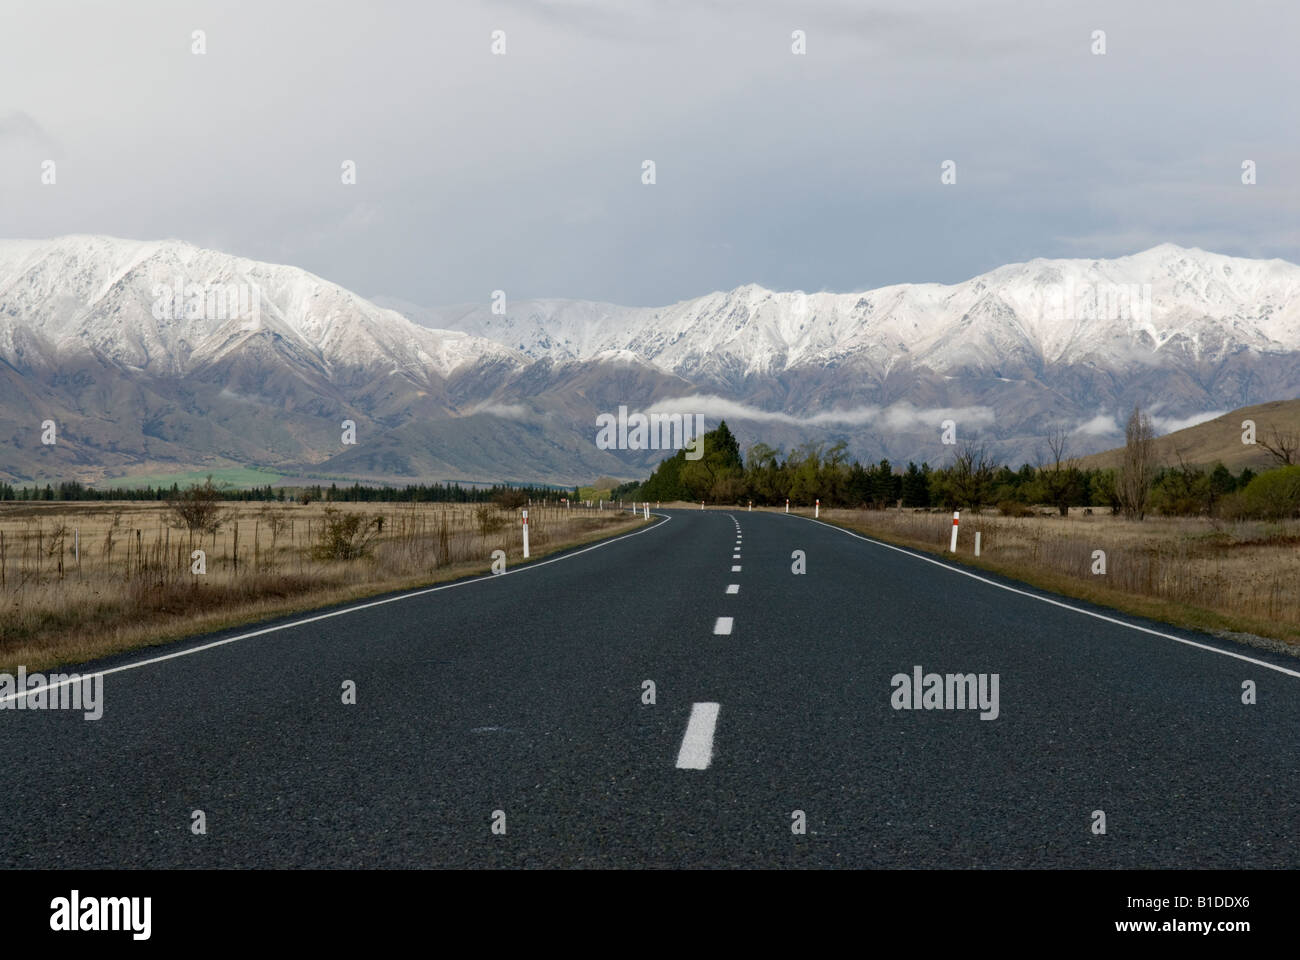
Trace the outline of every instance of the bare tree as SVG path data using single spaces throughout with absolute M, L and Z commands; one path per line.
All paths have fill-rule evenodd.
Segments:
M 996 469 L 996 464 L 984 445 L 968 441 L 955 456 L 949 475 L 953 494 L 956 502 L 970 506 L 976 513 L 990 498 L 993 479 Z
M 1117 492 L 1123 514 L 1130 519 L 1144 520 L 1149 505 L 1155 468 L 1154 430 L 1148 415 L 1136 404 L 1126 426 L 1126 442 L 1122 461 L 1117 478 Z
M 1070 502 L 1079 495 L 1082 484 L 1082 479 L 1075 460 L 1069 453 L 1069 434 L 1063 429 L 1057 428 L 1049 432 L 1046 438 L 1047 456 L 1039 455 L 1038 473 L 1046 500 L 1058 509 L 1060 516 L 1068 516 Z
M 1260 438 L 1258 442 L 1273 458 L 1279 466 L 1288 466 L 1300 463 L 1300 433 L 1279 430 L 1276 425 L 1272 425 L 1268 439 Z

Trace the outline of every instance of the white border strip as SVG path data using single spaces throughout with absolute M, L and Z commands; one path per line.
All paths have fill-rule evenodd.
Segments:
M 243 640 L 296 627 L 363 610 L 448 589 L 497 580 L 510 575 L 525 572 L 618 542 L 662 527 L 673 518 L 663 514 L 655 513 L 666 522 L 654 524 L 637 531 L 609 539 L 547 560 L 526 564 L 500 574 L 491 574 L 430 588 L 424 588 L 376 601 L 371 601 L 299 620 L 238 635 L 180 651 L 96 672 L 42 687 L 34 688 L 0 698 L 0 703 L 29 697 L 44 691 L 57 689 L 91 676 L 102 676 L 134 669 L 194 654 Z M 67 672 L 68 667 L 51 668 L 58 672 Z
M 880 541 L 823 521 L 792 514 L 791 515 L 845 534 L 871 544 L 901 553 L 992 586 L 1100 620 L 1218 654 L 1241 660 L 1300 679 L 1300 671 L 1290 669 L 1258 659 L 1141 626 L 1078 607 L 1044 596 L 996 582 L 957 566 L 945 563 L 917 552 Z

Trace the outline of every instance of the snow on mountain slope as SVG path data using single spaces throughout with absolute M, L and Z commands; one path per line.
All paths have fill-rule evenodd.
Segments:
M 326 377 L 339 367 L 398 373 L 420 382 L 432 373 L 445 377 L 458 368 L 485 359 L 501 359 L 518 366 L 525 359 L 495 343 L 458 331 L 427 329 L 299 268 L 257 262 L 175 241 L 133 241 L 101 236 L 70 236 L 49 240 L 0 240 L 0 357 L 17 367 L 56 363 L 59 356 L 86 350 L 124 369 L 165 376 L 184 376 L 239 351 L 262 350 L 314 367 Z
M 855 365 L 883 375 L 903 363 L 944 372 L 968 369 L 995 371 L 1075 364 L 1117 369 L 1181 360 L 1218 360 L 1242 350 L 1276 354 L 1300 350 L 1300 267 L 1288 262 L 1245 260 L 1167 244 L 1114 260 L 1036 260 L 1004 266 L 959 284 L 903 284 L 850 294 L 774 292 L 753 284 L 660 308 L 629 308 L 583 301 L 541 300 L 510 303 L 505 315 L 493 315 L 487 305 L 405 310 L 414 319 L 491 338 L 536 359 L 583 360 L 612 351 L 628 351 L 663 370 L 683 376 L 721 378 L 777 374 L 800 366 Z
M 397 301 L 372 302 L 302 270 L 235 257 L 180 242 L 74 236 L 0 243 L 0 477 L 75 476 L 142 465 L 285 464 L 290 471 L 328 463 L 351 475 L 471 477 L 502 469 L 505 437 L 524 477 L 569 480 L 646 464 L 594 448 L 592 426 L 598 412 L 686 399 L 710 416 L 724 416 L 747 436 L 790 447 L 811 438 L 849 439 L 856 455 L 934 461 L 941 412 L 954 410 L 1013 463 L 1032 458 L 1046 424 L 1075 428 L 1081 447 L 1102 448 L 1136 402 L 1168 422 L 1300 394 L 1300 267 L 1281 261 L 1245 260 L 1167 245 L 1116 260 L 1036 260 L 1002 267 L 959 284 L 903 284 L 850 294 L 774 292 L 753 284 L 657 309 L 561 300 L 511 301 L 502 316 L 485 304 L 425 309 Z M 50 417 L 62 425 L 57 447 L 31 443 L 32 427 Z M 340 452 L 339 423 L 353 419 L 364 442 Z
M 1281 260 L 1255 261 L 1167 245 L 1115 260 L 1037 260 L 1004 266 L 959 284 L 902 284 L 851 294 L 774 292 L 752 284 L 659 308 L 631 308 L 605 303 L 551 299 L 510 303 L 504 316 L 493 314 L 487 304 L 423 309 L 395 300 L 389 310 L 296 267 L 262 263 L 174 241 L 134 241 L 98 236 L 68 236 L 56 240 L 0 240 L 0 357 L 18 367 L 55 365 L 59 355 L 85 350 L 125 369 L 177 376 L 218 363 L 231 353 L 262 350 L 329 377 L 338 367 L 397 373 L 417 381 L 487 359 L 521 366 L 528 358 L 583 362 L 614 357 L 638 361 L 688 379 L 725 382 L 808 367 L 846 366 L 882 376 L 907 365 L 947 373 L 967 369 L 1015 377 L 1055 365 L 1078 364 L 1120 371 L 1177 361 L 1217 361 L 1243 350 L 1272 355 L 1300 350 L 1300 267 Z M 256 315 L 185 309 L 156 317 L 159 291 L 179 284 L 256 295 Z

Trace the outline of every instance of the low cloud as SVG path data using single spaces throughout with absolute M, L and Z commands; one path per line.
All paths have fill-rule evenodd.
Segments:
M 507 419 L 520 420 L 529 419 L 532 415 L 532 411 L 526 406 L 519 404 L 502 404 L 490 403 L 478 406 L 469 411 L 468 416 L 479 414 L 487 414 Z
M 1152 416 L 1152 423 L 1156 430 L 1162 434 L 1175 432 L 1184 429 L 1209 421 L 1224 415 L 1228 411 L 1222 410 L 1200 412 L 1183 418 Z
M 1156 433 L 1161 435 L 1178 431 L 1222 416 L 1226 411 L 1220 410 L 1199 412 L 1185 417 L 1161 416 L 1156 413 L 1160 406 L 1158 403 L 1149 413 L 1152 425 Z M 1100 413 L 1074 428 L 1073 433 L 1089 436 L 1106 436 L 1123 434 L 1124 429 L 1113 415 Z
M 904 402 L 885 407 L 873 405 L 834 409 L 803 416 L 777 411 L 767 410 L 713 395 L 693 395 L 658 402 L 644 412 L 651 413 L 702 414 L 712 419 L 726 419 L 782 423 L 803 427 L 842 425 L 858 426 L 875 425 L 894 431 L 902 431 L 920 428 L 939 428 L 943 420 L 949 419 L 966 428 L 992 425 L 995 419 L 993 408 L 981 406 L 953 408 L 918 408 Z
M 1076 427 L 1073 432 L 1089 436 L 1100 436 L 1116 434 L 1123 432 L 1113 416 L 1105 414 L 1099 414 Z

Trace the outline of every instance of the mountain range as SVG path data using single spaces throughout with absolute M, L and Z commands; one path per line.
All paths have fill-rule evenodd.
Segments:
M 1112 260 L 1038 260 L 1008 265 L 958 284 L 903 284 L 855 293 L 776 292 L 752 284 L 662 307 L 630 307 L 576 300 L 495 300 L 432 309 L 385 297 L 367 299 L 296 267 L 263 263 L 179 242 L 70 236 L 0 242 L 0 480 L 104 480 L 125 474 L 243 465 L 294 475 L 344 479 L 584 482 L 597 475 L 644 477 L 663 451 L 598 449 L 595 417 L 619 408 L 724 416 L 743 444 L 847 441 L 855 457 L 943 463 L 953 449 L 940 441 L 943 420 L 953 420 L 958 440 L 976 439 L 1010 462 L 1034 461 L 1048 429 L 1067 429 L 1077 454 L 1114 447 L 1128 409 L 1141 403 L 1166 431 L 1236 408 L 1300 395 L 1300 267 L 1282 260 L 1250 260 L 1168 245 Z M 53 420 L 58 441 L 42 444 L 42 423 Z M 355 423 L 355 443 L 347 443 L 344 421 Z

